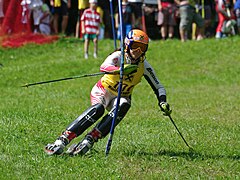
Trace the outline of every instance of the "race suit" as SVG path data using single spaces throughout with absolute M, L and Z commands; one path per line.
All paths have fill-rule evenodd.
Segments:
M 141 81 L 142 76 L 146 77 L 145 78 L 151 86 L 158 99 L 159 102 L 166 101 L 166 93 L 165 89 L 158 79 L 152 67 L 147 61 L 144 56 L 142 61 L 139 62 L 137 71 L 131 74 L 123 76 L 122 88 L 121 95 L 121 99 L 125 98 L 130 105 L 131 101 L 131 95 L 135 86 Z M 116 98 L 118 94 L 119 76 L 120 75 L 106 74 L 96 83 L 91 92 L 91 101 L 92 105 L 99 103 L 103 104 L 106 109 L 111 109 L 113 105 L 112 100 Z M 121 51 L 115 51 L 107 57 L 103 63 L 100 67 L 100 71 L 105 72 L 110 72 L 119 69 L 121 60 Z M 124 64 L 127 64 L 126 59 Z

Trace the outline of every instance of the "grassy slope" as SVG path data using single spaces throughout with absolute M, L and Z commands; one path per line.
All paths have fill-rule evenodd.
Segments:
M 70 157 L 66 156 L 56 157 L 49 157 L 44 154 L 43 149 L 44 145 L 55 140 L 62 130 L 83 111 L 89 106 L 89 93 L 92 87 L 99 77 L 94 77 L 32 87 L 26 89 L 19 87 L 27 82 L 33 82 L 71 76 L 73 75 L 97 72 L 102 61 L 113 48 L 113 42 L 109 40 L 100 41 L 99 50 L 99 60 L 91 59 L 87 61 L 83 58 L 83 43 L 72 39 L 62 40 L 53 44 L 40 46 L 30 45 L 17 49 L 0 49 L 0 62 L 4 65 L 0 70 L 0 126 L 0 140 L 1 144 L 0 167 L 1 171 L 0 178 L 9 177 L 9 179 L 98 179 L 142 179 L 177 178 L 181 179 L 192 178 L 219 178 L 223 177 L 234 178 L 240 178 L 239 168 L 240 146 L 239 102 L 240 66 L 238 49 L 240 45 L 240 39 L 236 37 L 219 41 L 210 39 L 199 42 L 193 42 L 182 43 L 178 41 L 170 41 L 166 42 L 152 41 L 147 56 L 149 61 L 155 69 L 157 74 L 165 86 L 168 93 L 168 100 L 174 110 L 172 116 L 183 135 L 194 148 L 195 152 L 189 152 L 169 120 L 161 115 L 158 108 L 156 99 L 145 79 L 134 91 L 132 107 L 123 122 L 116 129 L 111 152 L 109 157 L 105 159 L 104 152 L 107 138 L 97 143 L 89 154 L 83 157 Z

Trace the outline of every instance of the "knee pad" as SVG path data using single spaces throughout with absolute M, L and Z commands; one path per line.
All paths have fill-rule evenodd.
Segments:
M 86 129 L 96 122 L 104 113 L 104 106 L 101 104 L 96 104 L 92 106 L 85 111 L 75 120 L 68 126 L 66 130 L 69 131 L 73 132 L 78 136 L 83 133 Z
M 115 111 L 115 107 L 105 116 L 104 116 L 102 120 L 97 124 L 96 128 L 101 134 L 101 138 L 103 138 L 109 133 L 111 128 L 112 122 L 114 115 Z M 131 106 L 129 103 L 123 102 L 125 103 L 122 103 L 119 107 L 118 113 L 115 123 L 115 127 L 119 124 L 122 119 L 124 118 Z

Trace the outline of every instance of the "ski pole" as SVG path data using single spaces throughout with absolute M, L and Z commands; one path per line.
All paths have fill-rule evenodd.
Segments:
M 63 78 L 51 80 L 38 82 L 32 83 L 28 83 L 24 85 L 20 86 L 23 87 L 27 87 L 37 85 L 50 83 L 62 81 L 74 79 L 88 77 L 102 75 L 106 74 L 110 74 L 113 72 L 99 72 L 97 73 L 87 74 L 74 76 L 70 77 Z
M 115 122 L 117 118 L 118 112 L 120 101 L 122 89 L 123 76 L 124 70 L 124 48 L 123 25 L 123 21 L 122 4 L 122 0 L 118 0 L 118 8 L 120 21 L 120 25 L 121 41 L 121 54 L 120 69 L 119 83 L 118 92 L 116 107 L 114 114 L 114 115 L 111 126 L 110 133 L 106 147 L 105 153 L 107 157 L 110 151 L 113 137 L 114 133 L 115 126 Z
M 178 132 L 184 142 L 188 147 L 191 152 L 193 149 L 190 145 L 189 147 L 189 145 L 181 133 L 177 127 L 175 123 L 170 115 L 168 115 L 168 116 L 175 128 Z

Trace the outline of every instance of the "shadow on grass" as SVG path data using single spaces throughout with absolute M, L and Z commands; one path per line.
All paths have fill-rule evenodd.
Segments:
M 175 157 L 176 159 L 179 157 L 184 158 L 190 161 L 198 160 L 215 159 L 215 160 L 222 159 L 227 159 L 239 161 L 240 159 L 240 155 L 225 155 L 209 154 L 205 154 L 198 152 L 194 151 L 184 152 L 177 152 L 169 150 L 162 150 L 158 152 L 154 153 L 151 153 L 143 151 L 139 151 L 133 150 L 134 151 L 126 152 L 125 151 L 125 155 L 130 156 L 141 156 L 139 157 L 148 156 L 168 156 L 174 159 Z

